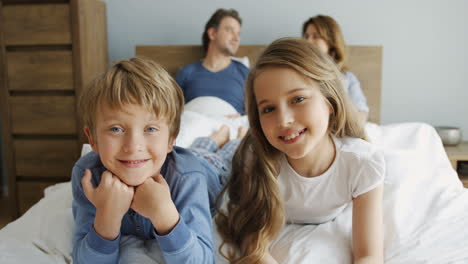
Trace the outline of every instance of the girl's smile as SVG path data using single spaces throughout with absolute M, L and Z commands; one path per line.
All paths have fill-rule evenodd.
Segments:
M 284 141 L 284 143 L 289 144 L 291 144 L 297 142 L 301 137 L 304 133 L 305 131 L 306 133 L 307 128 L 303 128 L 305 129 L 298 130 L 294 132 L 287 132 L 286 135 L 283 136 L 279 136 L 280 139 Z
M 320 167 L 328 168 L 329 164 L 316 164 L 318 161 L 333 162 L 334 147 L 329 137 L 328 127 L 329 123 L 329 117 L 332 111 L 327 99 L 321 94 L 319 83 L 312 79 L 306 77 L 287 67 L 269 67 L 261 70 L 254 81 L 254 89 L 261 127 L 265 136 L 271 145 L 286 155 L 287 159 L 293 167 L 298 168 L 295 164 L 315 164 Z

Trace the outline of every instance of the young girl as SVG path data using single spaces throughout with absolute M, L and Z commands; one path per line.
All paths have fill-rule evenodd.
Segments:
M 345 87 L 348 94 L 355 106 L 359 112 L 359 116 L 362 121 L 366 121 L 369 110 L 365 96 L 361 90 L 360 83 L 354 74 L 349 71 L 345 65 L 347 58 L 346 45 L 340 27 L 332 17 L 323 15 L 317 15 L 319 16 L 312 17 L 303 24 L 302 33 L 303 38 L 314 44 L 323 52 L 331 56 L 342 73 L 345 81 Z
M 271 242 L 283 228 L 284 223 L 319 224 L 334 220 L 349 203 L 353 202 L 352 245 L 355 263 L 383 263 L 382 215 L 381 208 L 384 171 L 383 155 L 367 142 L 364 128 L 342 87 L 341 74 L 332 60 L 313 45 L 302 39 L 278 39 L 268 46 L 249 75 L 246 86 L 246 103 L 250 129 L 233 157 L 232 174 L 224 190 L 228 199 L 226 208 L 220 209 L 215 221 L 223 241 L 219 251 L 232 263 L 276 263 L 268 249 Z M 222 251 L 224 244 L 229 244 L 234 250 Z

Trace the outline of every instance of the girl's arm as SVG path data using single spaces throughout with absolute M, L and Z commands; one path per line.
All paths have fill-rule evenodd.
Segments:
M 383 232 L 382 201 L 383 185 L 381 185 L 357 197 L 353 201 L 353 243 L 354 263 L 358 264 L 371 263 L 383 263 Z

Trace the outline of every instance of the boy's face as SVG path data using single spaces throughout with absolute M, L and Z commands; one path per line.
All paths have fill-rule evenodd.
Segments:
M 92 147 L 94 152 L 99 153 L 101 160 L 106 168 L 120 179 L 121 181 L 130 186 L 137 186 L 141 184 L 148 178 L 158 175 L 168 153 L 172 151 L 174 138 L 169 136 L 169 129 L 168 122 L 164 119 L 157 119 L 155 114 L 138 105 L 133 104 L 129 104 L 120 109 L 113 109 L 106 105 L 101 105 L 96 113 L 95 132 L 93 135 L 89 129 L 85 126 L 85 132 Z

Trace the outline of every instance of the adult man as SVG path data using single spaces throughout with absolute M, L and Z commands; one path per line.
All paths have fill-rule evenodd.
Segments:
M 211 17 L 205 26 L 205 30 L 202 37 L 203 47 L 206 54 L 204 59 L 185 66 L 177 73 L 176 80 L 183 91 L 186 102 L 201 96 L 214 96 L 223 99 L 232 105 L 239 114 L 244 114 L 244 83 L 248 73 L 248 68 L 242 64 L 230 58 L 236 53 L 239 46 L 240 39 L 241 19 L 237 11 L 233 9 L 218 9 Z

